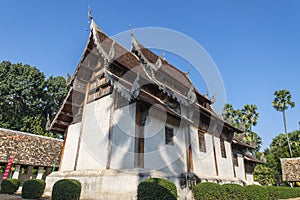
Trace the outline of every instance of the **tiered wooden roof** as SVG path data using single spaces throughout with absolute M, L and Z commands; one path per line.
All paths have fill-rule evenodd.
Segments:
M 64 102 L 51 125 L 51 131 L 62 134 L 65 133 L 69 125 L 81 121 L 84 103 L 90 102 L 112 92 L 112 86 L 125 98 L 129 101 L 138 98 L 151 104 L 156 103 L 163 105 L 170 114 L 179 117 L 183 117 L 180 112 L 168 104 L 178 104 L 189 107 L 193 110 L 200 110 L 200 122 L 207 122 L 208 124 L 212 121 L 218 124 L 222 127 L 224 133 L 230 134 L 229 140 L 231 141 L 234 132 L 242 132 L 241 130 L 227 123 L 219 116 L 214 111 L 211 106 L 212 101 L 199 93 L 194 87 L 187 75 L 142 45 L 133 37 L 132 51 L 129 51 L 104 33 L 92 19 L 90 35 L 85 49 L 81 59 L 70 81 L 70 90 Z M 185 120 L 192 122 L 192 117 L 184 116 Z

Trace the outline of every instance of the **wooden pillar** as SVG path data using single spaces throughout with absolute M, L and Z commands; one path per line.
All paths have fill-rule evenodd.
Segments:
M 214 133 L 212 135 L 213 151 L 214 159 L 216 172 L 216 176 L 218 176 L 219 175 L 218 170 L 218 166 L 216 154 L 215 146 Z
M 136 101 L 136 109 L 135 128 L 135 145 L 134 150 L 135 154 L 134 159 L 134 167 L 139 168 L 143 168 L 144 166 L 144 130 L 142 122 L 143 121 L 142 118 L 147 116 L 143 116 L 143 111 L 141 102 Z

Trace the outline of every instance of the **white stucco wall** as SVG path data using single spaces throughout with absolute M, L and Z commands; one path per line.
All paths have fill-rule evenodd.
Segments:
M 230 142 L 224 141 L 226 152 L 226 158 L 223 158 L 221 155 L 220 142 L 220 138 L 216 137 L 214 137 L 215 145 L 216 156 L 218 168 L 219 177 L 230 178 L 234 177 L 233 167 L 232 156 L 232 151 Z
M 246 180 L 247 184 L 255 183 L 254 182 L 253 174 L 246 173 Z
M 134 155 L 135 133 L 135 121 L 136 105 L 135 103 L 115 110 L 114 113 L 113 122 L 112 145 L 112 153 L 110 167 L 112 169 L 127 169 L 134 168 Z
M 170 127 L 174 129 L 174 145 L 165 145 L 165 133 L 166 117 L 166 113 L 157 111 L 153 108 L 149 113 L 144 130 L 144 168 L 153 170 L 160 169 L 166 171 L 177 172 L 181 173 L 186 171 L 185 136 L 186 128 L 175 126 L 170 124 L 166 124 Z
M 235 168 L 236 179 L 237 178 L 241 178 L 239 179 L 245 180 L 245 171 L 244 160 L 243 155 L 239 154 L 237 154 L 238 166 L 233 167 Z
M 206 153 L 199 150 L 198 132 L 198 128 L 193 127 L 192 130 L 192 134 L 191 138 L 192 142 L 193 158 L 194 162 L 194 169 L 195 175 L 196 173 L 198 177 L 207 177 L 216 176 L 216 172 L 214 156 L 213 147 L 212 135 L 208 134 L 204 134 L 205 138 L 206 149 Z
M 109 95 L 91 103 L 87 104 L 84 111 L 82 132 L 79 153 L 78 157 L 77 170 L 96 169 L 102 169 L 106 168 L 107 158 L 108 141 L 110 112 L 111 107 L 113 102 L 112 95 Z
M 74 170 L 76 155 L 78 144 L 79 137 L 80 131 L 81 123 L 77 123 L 69 126 L 65 143 L 64 152 L 60 168 L 60 171 L 63 171 Z

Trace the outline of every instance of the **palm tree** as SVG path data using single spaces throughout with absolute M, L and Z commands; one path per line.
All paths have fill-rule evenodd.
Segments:
M 254 104 L 248 105 L 250 104 L 246 104 L 241 110 L 241 121 L 245 124 L 247 132 L 252 132 L 252 126 L 256 126 L 257 122 L 258 122 L 259 114 L 257 111 L 257 106 Z
M 289 105 L 292 109 L 295 105 L 295 101 L 294 103 L 291 99 L 292 97 L 289 91 L 284 89 L 280 90 L 276 90 L 274 93 L 275 97 L 272 103 L 272 106 L 278 111 L 283 112 L 283 116 L 284 126 L 285 131 L 288 144 L 290 155 L 292 158 L 293 156 L 289 139 L 287 130 L 286 119 L 286 112 L 284 112 L 288 109 Z

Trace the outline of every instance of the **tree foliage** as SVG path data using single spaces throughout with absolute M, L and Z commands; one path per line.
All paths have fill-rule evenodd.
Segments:
M 36 68 L 26 64 L 24 65 L 20 63 L 14 64 L 8 61 L 3 61 L 0 65 L 0 127 L 10 129 L 28 132 L 41 135 L 50 134 L 45 132 L 45 127 L 47 119 L 47 115 L 49 114 L 50 118 L 53 118 L 62 102 L 68 90 L 65 79 L 62 77 L 54 77 L 52 76 L 46 79 L 45 75 Z
M 286 135 L 281 133 L 281 134 L 272 139 L 272 143 L 271 143 L 269 148 L 264 151 L 264 152 L 266 159 L 266 163 L 263 165 L 257 165 L 254 172 L 254 179 L 262 184 L 271 184 L 275 185 L 282 184 L 282 171 L 280 162 L 280 158 L 289 158 L 290 156 L 287 141 Z M 294 131 L 288 134 L 291 142 L 291 146 L 293 151 L 293 155 L 296 157 L 300 157 L 300 131 Z
M 259 117 L 259 113 L 257 111 L 257 106 L 254 104 L 248 104 L 244 105 L 242 109 L 234 109 L 232 105 L 230 104 L 225 104 L 222 115 L 223 117 L 227 122 L 232 124 L 233 126 L 241 128 L 245 130 L 245 135 L 243 138 L 244 142 L 248 143 L 246 144 L 256 145 L 255 153 L 256 152 L 260 150 L 262 142 L 262 138 L 256 133 L 252 131 L 252 127 L 256 125 L 258 121 Z
M 283 113 L 283 117 L 284 127 L 286 135 L 287 140 L 287 144 L 289 148 L 290 157 L 293 157 L 293 155 L 290 142 L 289 140 L 286 122 L 286 111 L 290 105 L 291 108 L 295 107 L 295 102 L 292 101 L 292 97 L 289 91 L 284 89 L 281 90 L 278 90 L 274 92 L 275 97 L 273 102 L 272 103 L 273 107 L 278 111 L 282 112 Z

